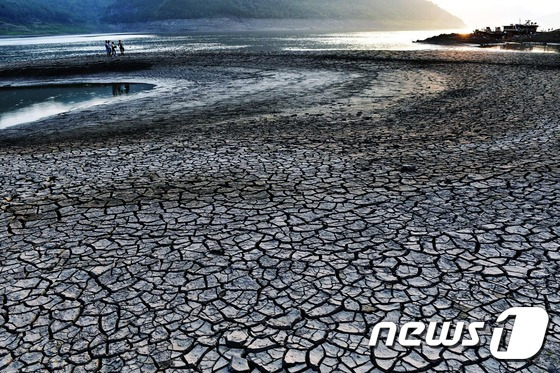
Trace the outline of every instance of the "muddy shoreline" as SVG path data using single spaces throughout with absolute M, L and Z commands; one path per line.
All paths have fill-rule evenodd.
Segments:
M 456 74 L 455 70 L 469 69 L 482 72 L 503 66 L 506 75 L 509 67 L 513 69 L 526 68 L 539 71 L 549 71 L 552 75 L 559 67 L 560 55 L 543 55 L 448 51 L 405 52 L 373 51 L 369 52 L 323 52 L 247 53 L 231 52 L 186 54 L 178 53 L 162 56 L 155 54 L 134 54 L 121 58 L 108 60 L 104 57 L 75 58 L 0 65 L 0 75 L 3 87 L 40 84 L 93 82 L 110 83 L 116 81 L 144 82 L 157 84 L 161 87 L 159 96 L 153 96 L 148 100 L 154 111 L 141 119 L 121 121 L 100 118 L 95 108 L 82 113 L 63 114 L 58 117 L 3 130 L 0 139 L 2 145 L 25 143 L 26 141 L 41 142 L 59 141 L 68 138 L 96 140 L 106 132 L 110 137 L 122 132 L 126 135 L 137 132 L 167 130 L 183 127 L 185 121 L 179 116 L 161 115 L 162 101 L 173 100 L 178 96 L 197 93 L 207 97 L 202 91 L 211 87 L 217 88 L 216 105 L 226 106 L 224 115 L 202 98 L 196 108 L 181 108 L 190 116 L 188 120 L 224 119 L 256 114 L 281 112 L 287 108 L 294 114 L 305 114 L 306 106 L 314 106 L 330 99 L 336 94 L 348 95 L 339 86 L 337 92 L 329 92 L 330 96 L 315 100 L 308 98 L 290 108 L 290 102 L 276 102 L 271 106 L 270 100 L 275 101 L 275 94 L 287 94 L 274 91 L 264 98 L 265 108 L 259 109 L 260 98 L 248 105 L 244 99 L 238 103 L 226 100 L 233 92 L 227 89 L 218 89 L 220 85 L 233 81 L 240 85 L 251 80 L 256 83 L 269 72 L 281 72 L 294 71 L 298 74 L 320 71 L 327 82 L 331 73 L 344 79 L 353 74 L 364 75 L 363 84 L 355 76 L 348 80 L 359 86 L 371 84 L 379 71 L 410 71 L 421 69 L 428 71 L 447 70 L 443 74 Z M 130 100 L 122 110 L 122 118 L 127 118 L 128 112 L 134 112 L 143 101 Z M 80 125 L 88 120 L 104 122 L 94 128 Z M 401 99 L 398 92 L 392 92 L 391 97 L 397 100 Z M 176 82 L 181 82 L 176 92 L 172 92 Z

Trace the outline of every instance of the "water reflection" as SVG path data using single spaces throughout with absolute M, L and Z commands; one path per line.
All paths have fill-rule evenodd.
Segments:
M 560 45 L 556 44 L 542 44 L 520 43 L 506 43 L 504 44 L 488 46 L 486 48 L 498 49 L 504 51 L 526 52 L 547 53 L 560 53 Z
M 467 46 L 463 45 L 459 46 L 435 45 L 411 42 L 414 40 L 423 39 L 442 33 L 465 33 L 471 30 L 439 30 L 435 31 L 404 31 L 348 32 L 283 31 L 241 32 L 196 32 L 179 35 L 84 35 L 0 39 L 0 62 L 21 62 L 42 59 L 49 60 L 58 58 L 62 55 L 66 57 L 96 56 L 103 57 L 106 53 L 102 40 L 125 40 L 130 53 L 150 53 L 155 50 L 162 54 L 180 52 L 235 50 L 260 51 L 278 51 L 293 50 L 297 51 L 320 50 L 452 50 L 459 48 L 463 50 L 479 50 L 477 45 Z M 539 48 L 535 47 L 530 51 L 537 52 L 558 52 L 558 46 L 547 46 Z M 505 46 L 490 49 L 495 51 L 506 50 L 515 50 Z
M 133 94 L 152 89 L 153 85 L 147 84 L 115 83 L 112 84 L 55 85 L 35 87 L 8 87 L 0 88 L 0 94 L 2 98 L 0 102 L 0 129 L 49 117 L 53 115 L 106 103 L 116 97 Z
M 130 92 L 130 84 L 126 83 L 124 84 L 112 84 L 112 90 L 113 96 L 128 95 Z
M 376 50 L 384 49 L 397 50 L 438 49 L 448 48 L 443 46 L 411 43 L 413 40 L 424 39 L 434 35 L 434 31 L 366 32 L 340 32 L 290 31 L 245 31 L 241 32 L 196 32 L 179 35 L 85 35 L 0 39 L 0 62 L 21 62 L 40 59 L 51 60 L 63 55 L 67 57 L 96 56 L 102 57 L 106 54 L 103 40 L 125 40 L 130 53 L 149 53 L 156 51 L 163 54 L 177 52 L 184 52 L 234 50 L 261 51 L 306 50 Z M 466 32 L 466 30 L 438 30 L 438 32 Z

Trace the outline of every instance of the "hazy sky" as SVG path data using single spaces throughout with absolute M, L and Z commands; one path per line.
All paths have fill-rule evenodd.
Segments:
M 560 28 L 560 0 L 448 0 L 430 0 L 442 8 L 461 18 L 470 28 L 490 26 L 500 26 L 504 24 L 517 23 L 521 17 L 522 21 L 530 19 L 538 22 L 545 27 L 551 27 Z

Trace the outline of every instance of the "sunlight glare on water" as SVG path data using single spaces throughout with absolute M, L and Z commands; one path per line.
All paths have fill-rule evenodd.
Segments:
M 121 40 L 140 39 L 154 37 L 154 35 L 124 34 L 85 34 L 83 35 L 70 35 L 48 36 L 34 37 L 12 38 L 0 38 L 0 47 L 5 46 L 28 45 L 60 44 L 66 44 L 70 43 L 74 44 L 78 43 L 101 42 L 105 40 Z
M 57 86 L 17 87 L 5 87 L 0 89 L 0 93 L 4 99 L 0 101 L 0 129 L 35 121 L 73 110 L 78 110 L 108 103 L 117 98 L 150 90 L 155 87 L 149 84 L 114 83 L 116 84 L 92 84 Z
M 32 122 L 50 117 L 59 114 L 73 110 L 81 109 L 106 103 L 107 99 L 94 99 L 81 104 L 71 103 L 65 103 L 53 101 L 49 101 L 35 104 L 0 116 L 0 129 L 3 129 L 20 124 Z
M 305 46 L 294 46 L 286 48 L 288 50 L 428 50 L 450 48 L 446 46 L 442 46 L 416 43 L 413 41 L 425 39 L 435 34 L 434 31 L 389 31 L 385 32 L 350 32 L 315 35 L 302 39 L 307 42 Z M 464 30 L 443 30 L 436 33 L 462 33 L 467 32 Z
M 417 40 L 421 40 L 444 33 L 467 33 L 471 30 L 438 30 L 434 31 L 396 31 L 348 32 L 276 31 L 214 32 L 216 33 L 193 32 L 179 35 L 119 34 L 59 36 L 16 38 L 0 38 L 0 63 L 88 56 L 105 57 L 104 40 L 114 41 L 123 40 L 127 53 L 171 53 L 233 50 L 278 52 L 283 51 L 304 51 L 387 50 L 402 51 L 425 50 L 482 50 L 476 45 L 468 45 L 454 46 L 413 43 Z M 516 49 L 512 47 L 501 48 L 497 47 L 485 50 L 496 52 L 507 51 L 534 52 L 559 52 L 554 48 L 541 48 L 536 45 L 529 48 Z

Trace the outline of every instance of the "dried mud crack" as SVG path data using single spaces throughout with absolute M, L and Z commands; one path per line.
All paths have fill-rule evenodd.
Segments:
M 0 131 L 0 370 L 152 371 L 182 369 L 193 371 L 364 371 L 466 371 L 470 372 L 555 371 L 560 368 L 560 299 L 559 293 L 560 225 L 560 130 L 558 57 L 515 54 L 429 52 L 342 52 L 338 54 L 237 54 L 176 55 L 159 62 L 156 56 L 130 56 L 139 69 L 113 70 L 119 79 L 160 82 L 156 93 L 128 102 L 112 116 L 102 106 Z M 513 306 L 539 306 L 547 309 L 551 319 L 544 350 L 529 362 L 496 361 L 489 352 L 489 329 L 478 347 L 368 348 L 369 332 L 378 321 L 444 320 L 485 321 L 490 326 L 501 311 Z M 40 63 L 25 69 L 21 66 L 0 66 L 0 74 L 11 84 L 42 77 Z M 71 80 L 73 59 L 56 62 Z M 9 71 L 33 71 L 32 77 L 10 75 Z M 95 68 L 87 78 L 100 78 Z

